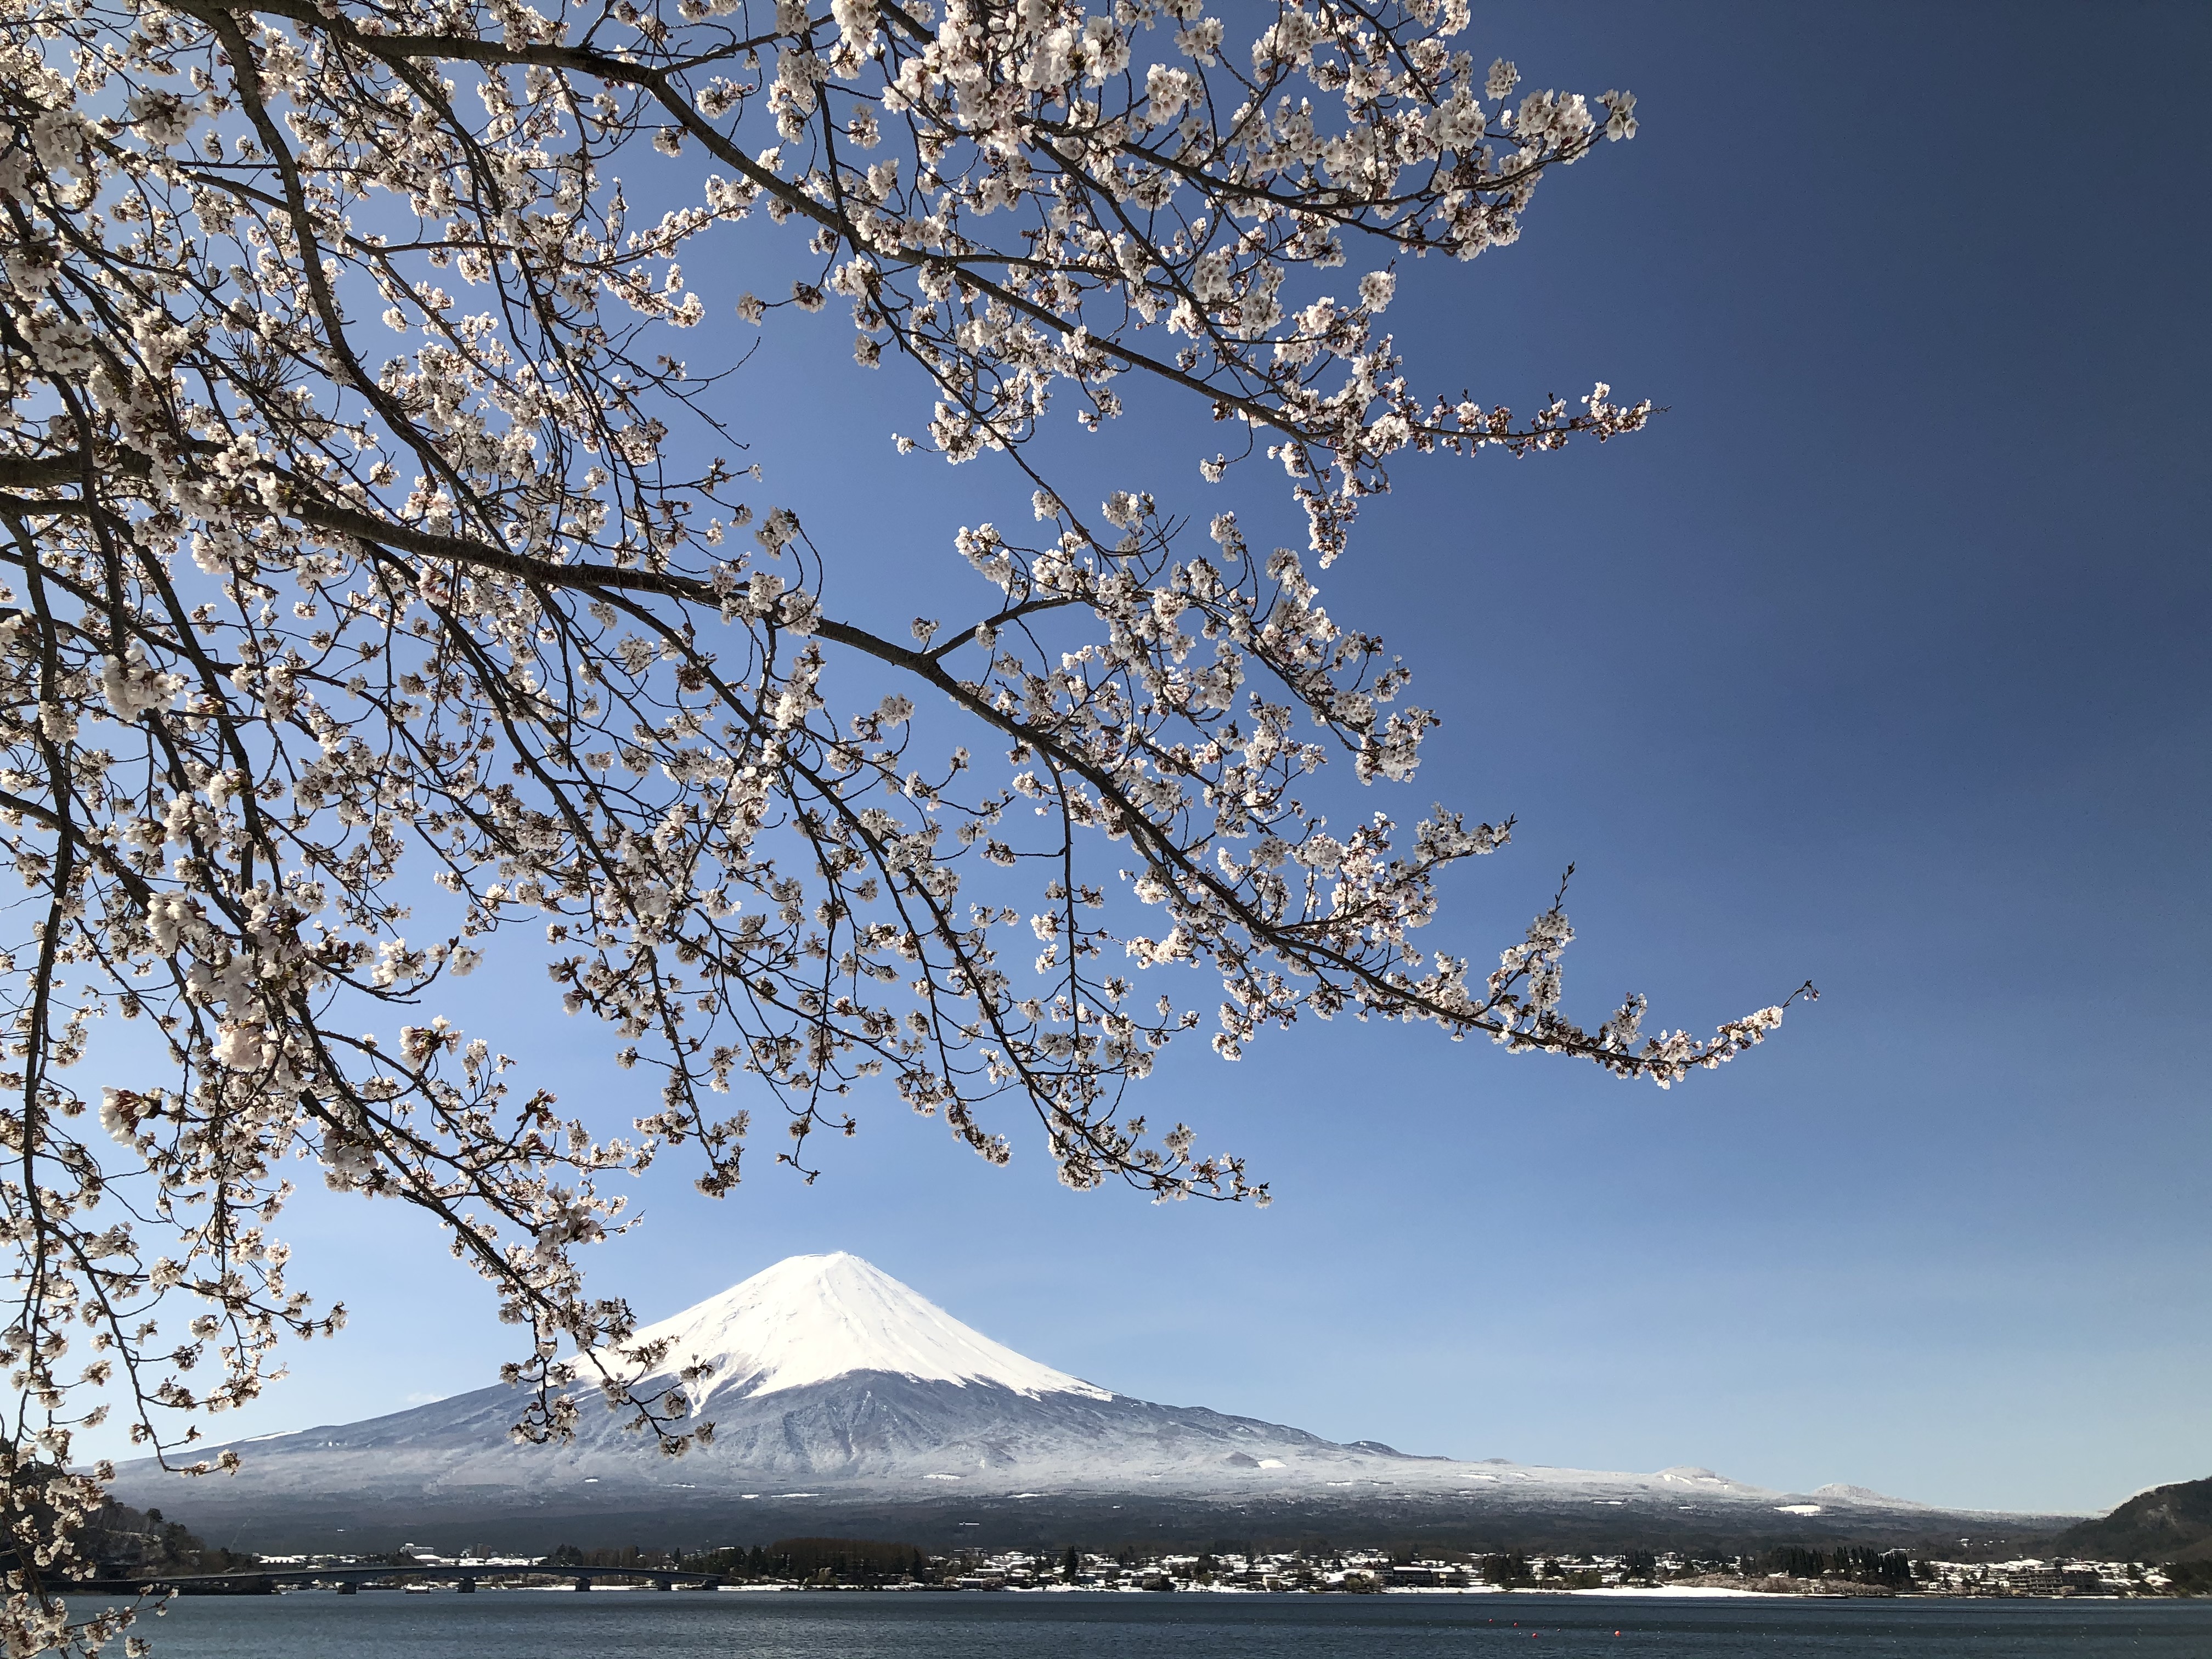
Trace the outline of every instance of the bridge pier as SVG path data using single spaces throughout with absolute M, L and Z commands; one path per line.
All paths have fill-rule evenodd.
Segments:
M 359 1585 L 349 1578 L 338 1583 L 337 1593 L 341 1595 L 353 1595 L 358 1594 Z
M 459 1580 L 456 1586 L 457 1593 L 465 1594 L 471 1594 L 476 1592 L 477 1588 L 477 1580 L 472 1577 L 465 1577 Z
M 592 1583 L 589 1577 L 579 1576 L 574 1582 L 573 1589 L 579 1592 L 586 1592 L 592 1589 Z

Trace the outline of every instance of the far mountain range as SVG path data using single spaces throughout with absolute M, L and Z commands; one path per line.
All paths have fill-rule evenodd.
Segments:
M 1259 1419 L 1133 1399 L 1054 1369 L 990 1340 L 864 1261 L 841 1254 L 791 1258 L 638 1334 L 669 1339 L 668 1369 L 701 1359 L 714 1366 L 695 1415 L 716 1425 L 712 1444 L 672 1460 L 587 1400 L 579 1436 L 563 1446 L 518 1445 L 507 1437 L 518 1398 L 497 1385 L 384 1417 L 237 1443 L 241 1470 L 183 1483 L 145 1460 L 119 1466 L 116 1495 L 128 1504 L 174 1510 L 211 1542 L 253 1550 L 387 1551 L 403 1542 L 544 1550 L 562 1541 L 697 1548 L 804 1534 L 890 1537 L 932 1547 L 1245 1539 L 1423 1540 L 1453 1547 L 1754 1547 L 1783 1542 L 1995 1547 L 2053 1535 L 2081 1516 L 1948 1511 L 1843 1484 L 1802 1493 L 1769 1491 L 1698 1467 L 1615 1473 L 1412 1455 L 1374 1441 L 1339 1442 Z

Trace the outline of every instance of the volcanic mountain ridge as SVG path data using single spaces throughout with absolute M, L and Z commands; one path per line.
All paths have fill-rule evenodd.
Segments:
M 545 1447 L 511 1440 L 518 1396 L 497 1385 L 383 1417 L 239 1443 L 240 1472 L 179 1485 L 148 1459 L 118 1468 L 117 1496 L 190 1514 L 198 1531 L 235 1547 L 385 1549 L 404 1541 L 546 1547 L 562 1540 L 656 1545 L 752 1542 L 793 1531 L 899 1536 L 928 1543 L 1238 1536 L 1410 1537 L 1553 1547 L 1632 1542 L 1906 1541 L 1971 1533 L 2024 1539 L 2076 1518 L 1948 1514 L 1847 1486 L 1802 1495 L 1773 1492 L 1687 1465 L 1642 1474 L 1413 1456 L 1373 1441 L 1339 1443 L 1290 1426 L 1125 1395 L 1032 1360 L 977 1333 L 869 1263 L 842 1253 L 790 1258 L 637 1334 L 637 1341 L 666 1339 L 665 1373 L 702 1360 L 712 1367 L 696 1395 L 695 1419 L 714 1424 L 711 1443 L 672 1459 L 588 1398 L 574 1440 Z

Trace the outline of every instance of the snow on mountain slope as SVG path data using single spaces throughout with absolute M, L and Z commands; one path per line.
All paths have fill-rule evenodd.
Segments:
M 1898 1498 L 1862 1486 L 1842 1483 L 1829 1483 L 1816 1488 L 1811 1494 L 1812 1498 L 1836 1502 L 1885 1507 L 1892 1509 L 1916 1509 L 1928 1507 L 1913 1500 Z
M 995 1384 L 1031 1399 L 1057 1393 L 1109 1401 L 1111 1392 L 1032 1360 L 984 1337 L 860 1257 L 840 1253 L 789 1257 L 724 1292 L 638 1332 L 632 1343 L 668 1339 L 667 1370 L 697 1360 L 712 1360 L 714 1368 L 700 1394 L 703 1401 L 732 1392 L 750 1399 L 798 1389 L 860 1371 L 898 1374 L 917 1381 Z
M 465 1543 L 492 1536 L 538 1547 L 603 1536 L 685 1544 L 836 1531 L 966 1545 L 996 1539 L 1120 1538 L 1170 1525 L 1244 1534 L 1407 1536 L 1417 1526 L 1589 1543 L 1662 1537 L 1735 1545 L 1773 1539 L 1917 1537 L 1940 1513 L 1834 1487 L 1804 1499 L 1686 1465 L 1644 1474 L 1412 1456 L 1376 1442 L 1334 1443 L 1294 1427 L 1114 1394 L 991 1342 L 864 1261 L 842 1254 L 793 1258 L 639 1334 L 669 1341 L 662 1376 L 696 1358 L 715 1364 L 702 1416 L 715 1431 L 679 1460 L 664 1456 L 655 1438 L 627 1431 L 625 1413 L 586 1409 L 572 1438 L 553 1445 L 514 1444 L 507 1433 L 522 1401 L 499 1385 L 364 1421 L 241 1442 L 242 1468 L 184 1492 L 150 1459 L 119 1466 L 114 1491 L 125 1502 L 184 1508 L 201 1532 L 253 1548 L 377 1548 L 443 1527 Z

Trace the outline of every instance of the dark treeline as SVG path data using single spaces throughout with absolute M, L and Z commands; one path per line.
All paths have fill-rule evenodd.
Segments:
M 2176 1592 L 2188 1595 L 2212 1595 L 2212 1560 L 2167 1563 L 2162 1569 Z
M 1766 1551 L 1759 1559 L 1759 1567 L 1765 1573 L 1788 1577 L 1812 1579 L 1832 1577 L 1871 1585 L 1910 1586 L 1915 1577 L 1911 1559 L 1904 1550 L 1878 1551 L 1869 1547 L 1843 1547 L 1826 1552 L 1795 1547 L 1784 1547 Z
M 258 1557 L 209 1546 L 182 1524 L 167 1520 L 159 1509 L 141 1510 L 107 1498 L 77 1523 L 64 1528 L 48 1499 L 49 1484 L 62 1474 L 52 1465 L 23 1454 L 15 1443 L 0 1438 L 0 1571 L 14 1571 L 20 1565 L 15 1540 L 60 1533 L 71 1553 L 58 1563 L 60 1576 L 73 1577 L 82 1569 L 109 1579 L 152 1571 L 218 1573 L 256 1563 Z
M 160 1508 L 141 1510 L 110 1499 L 95 1510 L 75 1535 L 79 1559 L 92 1565 L 98 1577 L 107 1578 L 137 1577 L 153 1573 L 207 1575 L 227 1573 L 259 1565 L 259 1556 L 208 1545 L 180 1522 L 166 1519 Z
M 554 1566 L 655 1569 L 765 1582 L 862 1584 L 902 1582 L 950 1583 L 981 1570 L 987 1558 L 975 1549 L 937 1555 L 907 1542 L 819 1536 L 688 1552 L 630 1546 L 586 1549 L 564 1543 L 545 1559 Z M 1914 1563 L 1906 1551 L 1844 1546 L 1829 1549 L 1789 1546 L 1766 1549 L 1675 1557 L 1664 1571 L 1653 1551 L 1632 1549 L 1607 1558 L 1621 1583 L 1648 1583 L 1691 1575 L 1729 1575 L 1753 1579 L 1835 1580 L 1904 1589 L 1916 1580 Z M 1515 1549 L 1438 1555 L 1432 1548 L 1407 1544 L 1387 1551 L 1393 1566 L 1442 1559 L 1461 1566 L 1468 1577 L 1503 1588 L 1583 1589 L 1608 1582 L 1607 1573 L 1589 1559 Z M 1179 1576 L 1200 1585 L 1226 1572 L 1220 1558 L 1285 1557 L 1316 1571 L 1339 1559 L 1340 1551 L 1325 1540 L 1225 1540 L 1192 1552 L 1133 1542 L 1087 1552 L 1091 1559 L 1141 1573 L 1170 1559 L 1179 1564 Z M 1071 1545 L 1060 1550 L 1029 1553 L 1027 1570 L 1038 1579 L 1078 1579 L 1086 1554 Z
M 563 1543 L 548 1556 L 549 1564 L 563 1566 L 664 1569 L 762 1581 L 868 1583 L 902 1579 L 927 1580 L 937 1577 L 933 1559 L 913 1544 L 851 1538 L 805 1537 L 781 1540 L 766 1546 L 732 1546 L 695 1553 L 627 1547 L 586 1549 Z
M 1942 1589 L 1950 1571 L 1903 1549 L 1802 1545 L 1658 1553 L 1638 1548 L 1590 1553 L 1525 1547 L 1440 1549 L 1432 1540 L 1341 1547 L 1323 1537 L 1220 1538 L 1208 1544 L 1151 1540 L 1115 1544 L 934 1552 L 910 1542 L 824 1535 L 692 1550 L 564 1543 L 541 1559 L 543 1568 L 638 1569 L 723 1579 L 821 1587 L 1108 1585 L 1164 1589 L 1229 1587 L 1362 1592 L 1426 1584 L 1563 1590 L 1729 1578 L 1751 1588 L 1828 1585 L 1828 1594 L 1883 1595 Z M 100 1580 L 191 1574 L 214 1577 L 252 1571 L 261 1558 L 208 1545 L 182 1523 L 109 1500 L 76 1534 L 78 1562 Z M 2212 1595 L 2212 1562 L 2166 1563 L 2164 1595 Z M 416 1561 L 413 1552 L 365 1558 L 404 1569 Z

